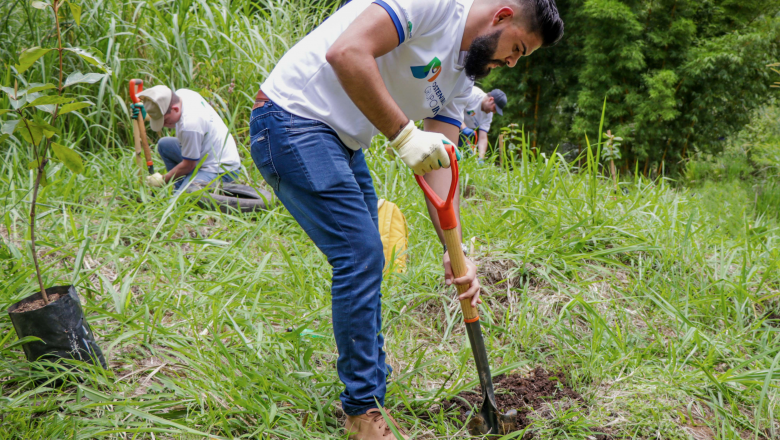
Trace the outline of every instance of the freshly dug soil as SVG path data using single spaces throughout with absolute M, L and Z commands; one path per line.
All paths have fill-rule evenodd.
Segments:
M 522 430 L 533 422 L 529 417 L 534 411 L 542 408 L 544 404 L 558 401 L 568 398 L 580 404 L 585 403 L 581 395 L 568 386 L 565 376 L 562 372 L 550 373 L 539 366 L 526 377 L 517 374 L 497 376 L 494 380 L 494 388 L 497 406 L 500 411 L 504 412 L 514 409 L 518 411 L 518 429 Z M 466 413 L 472 410 L 479 411 L 482 405 L 482 388 L 478 386 L 472 391 L 466 391 L 459 393 L 457 397 L 444 403 L 447 408 L 459 411 L 458 419 L 465 423 L 467 417 Z M 611 436 L 595 431 L 592 436 L 599 440 L 610 440 Z M 533 433 L 529 432 L 524 435 L 523 440 L 534 439 Z
M 30 311 L 37 310 L 45 306 L 43 298 L 36 299 L 38 300 L 25 303 L 20 305 L 17 309 L 12 311 L 11 313 L 22 313 Z M 50 303 L 57 301 L 62 295 L 58 293 L 48 294 L 49 302 Z

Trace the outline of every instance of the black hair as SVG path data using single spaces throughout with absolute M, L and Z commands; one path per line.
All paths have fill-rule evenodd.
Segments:
M 549 47 L 558 43 L 563 36 L 564 32 L 564 23 L 560 16 L 556 5 L 555 0 L 519 0 L 523 7 L 523 19 L 529 31 L 538 34 L 542 39 L 542 47 Z

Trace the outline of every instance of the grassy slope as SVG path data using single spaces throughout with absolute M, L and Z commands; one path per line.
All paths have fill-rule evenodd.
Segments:
M 73 176 L 58 165 L 50 168 L 51 185 L 41 194 L 40 238 L 48 285 L 75 282 L 112 369 L 84 374 L 85 382 L 54 391 L 32 383 L 35 378 L 55 378 L 23 360 L 7 315 L 0 316 L 0 438 L 143 438 L 200 438 L 203 431 L 219 437 L 337 438 L 339 385 L 334 366 L 335 348 L 329 325 L 328 264 L 282 207 L 260 215 L 226 215 L 199 210 L 190 198 L 173 203 L 138 186 L 131 164 L 124 95 L 127 79 L 133 76 L 206 91 L 238 133 L 245 131 L 246 107 L 259 83 L 281 53 L 320 19 L 296 4 L 281 0 L 259 13 L 249 1 L 211 1 L 193 10 L 160 1 L 84 1 L 83 26 L 66 30 L 66 42 L 99 47 L 116 74 L 104 83 L 74 89 L 97 104 L 62 130 L 80 148 L 89 166 L 84 176 Z M 588 408 L 557 407 L 534 425 L 543 438 L 583 438 L 588 427 L 607 427 L 628 438 L 724 438 L 777 436 L 777 335 L 762 317 L 777 310 L 777 232 L 774 223 L 751 219 L 745 200 L 725 187 L 710 191 L 707 199 L 638 181 L 628 186 L 630 193 L 614 195 L 609 184 L 584 173 L 571 175 L 561 163 L 532 163 L 511 173 L 463 162 L 465 239 L 472 243 L 486 284 L 483 317 L 494 370 L 526 371 L 538 365 L 564 369 L 589 402 Z M 378 194 L 401 205 L 410 223 L 409 271 L 388 276 L 383 291 L 389 359 L 396 371 L 387 403 L 420 438 L 463 438 L 462 426 L 441 409 L 438 402 L 476 384 L 452 292 L 441 285 L 440 248 L 425 215 L 422 197 L 406 169 L 380 155 L 370 155 Z M 36 290 L 25 242 L 31 178 L 25 168 L 28 153 L 6 143 L 0 151 L 0 237 L 1 309 Z M 42 42 L 51 27 L 24 1 L 3 4 L 2 59 L 12 59 L 22 48 Z M 45 57 L 25 78 L 42 82 L 53 70 Z M 261 181 L 242 143 L 248 182 Z M 301 337 L 285 328 L 310 329 L 322 337 Z
M 629 438 L 684 438 L 697 432 L 727 438 L 771 436 L 777 413 L 777 333 L 762 317 L 776 307 L 778 251 L 775 227 L 756 223 L 738 235 L 730 235 L 705 213 L 691 194 L 641 182 L 628 186 L 629 194 L 615 196 L 608 182 L 595 181 L 589 173 L 572 174 L 558 161 L 528 163 L 509 174 L 495 167 L 478 168 L 470 158 L 463 163 L 463 183 L 468 189 L 463 210 L 466 240 L 472 243 L 486 284 L 483 316 L 493 369 L 526 371 L 537 366 L 564 369 L 588 401 L 588 408 L 558 408 L 536 425 L 544 438 L 583 438 L 588 427 L 605 427 Z M 85 381 L 55 391 L 32 383 L 33 378 L 52 377 L 24 361 L 19 349 L 3 349 L 1 361 L 3 426 L 5 438 L 84 438 L 146 431 L 136 438 L 195 438 L 198 431 L 225 437 L 335 438 L 338 432 L 336 403 L 340 387 L 334 366 L 336 351 L 329 322 L 329 266 L 282 207 L 257 215 L 227 215 L 199 210 L 190 198 L 173 203 L 165 196 L 145 194 L 134 178 L 128 151 L 89 157 L 86 175 L 73 177 L 67 170 L 52 168 L 50 179 L 64 184 L 49 186 L 42 195 L 41 236 L 48 285 L 74 282 L 80 290 L 90 320 L 112 368 L 83 374 Z M 421 193 L 401 164 L 372 153 L 370 160 L 378 194 L 400 204 L 410 224 L 409 271 L 388 276 L 384 286 L 384 312 L 389 361 L 396 371 L 387 402 L 421 438 L 456 438 L 465 436 L 459 423 L 437 403 L 476 383 L 457 307 L 441 283 L 440 249 L 425 214 Z M 35 290 L 30 261 L 24 250 L 26 196 L 30 181 L 13 149 L 2 160 L 3 214 L 0 233 L 11 254 L 2 260 L 5 282 L 0 293 L 2 309 Z M 7 316 L 0 318 L 3 348 L 16 340 Z M 295 336 L 287 328 L 307 328 L 324 337 Z

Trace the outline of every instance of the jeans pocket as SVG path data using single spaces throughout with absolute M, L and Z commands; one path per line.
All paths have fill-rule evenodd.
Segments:
M 250 140 L 250 149 L 253 160 L 258 168 L 271 162 L 272 162 L 270 150 L 269 129 L 265 128 L 256 133 L 253 134 Z
M 251 136 L 250 153 L 256 166 L 267 183 L 277 190 L 279 186 L 279 177 L 274 167 L 269 134 L 269 129 L 265 128 Z

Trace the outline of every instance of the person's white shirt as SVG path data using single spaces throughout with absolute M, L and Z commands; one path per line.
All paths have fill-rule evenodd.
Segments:
M 225 123 L 213 108 L 201 95 L 194 91 L 186 89 L 179 89 L 175 92 L 181 99 L 181 117 L 175 126 L 176 136 L 181 144 L 181 154 L 184 159 L 198 161 L 204 159 L 199 169 L 206 172 L 221 174 L 227 171 L 237 171 L 240 167 L 240 159 L 234 139 Z
M 473 130 L 479 130 L 485 132 L 489 132 L 493 117 L 493 112 L 484 112 L 482 109 L 482 101 L 487 94 L 479 88 L 475 86 L 472 90 L 471 94 L 466 104 L 463 117 L 465 126 Z
M 395 25 L 400 45 L 390 52 L 376 59 L 380 74 L 390 94 L 406 116 L 413 120 L 430 118 L 461 126 L 464 108 L 474 82 L 467 77 L 462 66 L 466 55 L 460 48 L 466 21 L 473 0 L 353 0 L 335 13 L 285 54 L 260 88 L 269 98 L 286 111 L 299 116 L 324 122 L 335 130 L 344 144 L 354 150 L 368 147 L 373 136 L 380 133 L 354 104 L 341 86 L 333 69 L 325 58 L 329 48 L 354 20 L 373 3 L 383 7 Z

